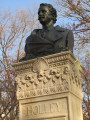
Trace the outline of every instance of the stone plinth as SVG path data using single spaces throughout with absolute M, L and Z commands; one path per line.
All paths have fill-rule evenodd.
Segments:
M 81 89 L 82 81 L 81 77 L 83 70 L 84 69 L 82 65 L 74 56 L 70 51 L 66 51 L 68 52 L 64 52 L 47 56 L 38 58 L 31 60 L 26 61 L 15 64 L 13 66 L 17 74 L 16 80 L 17 84 L 17 98 L 19 101 L 19 116 L 20 120 L 83 120 L 82 113 L 82 106 L 81 104 L 83 96 L 82 93 Z

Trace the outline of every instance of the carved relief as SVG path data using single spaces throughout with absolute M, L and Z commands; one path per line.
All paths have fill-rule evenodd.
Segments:
M 22 74 L 17 76 L 16 81 L 18 85 L 18 90 L 19 91 L 16 93 L 21 95 L 16 95 L 19 97 L 17 98 L 22 98 L 22 96 L 24 96 L 26 98 L 31 96 L 31 97 L 35 96 L 39 96 L 49 94 L 57 93 L 62 91 L 69 90 L 69 70 L 68 66 L 60 67 L 49 68 L 47 62 L 43 59 L 38 59 L 33 63 L 32 72 L 28 72 L 22 75 Z M 24 92 L 24 94 L 22 95 L 23 94 L 19 94 L 21 93 Z
M 18 87 L 17 93 L 18 99 L 22 98 L 26 98 L 30 97 L 39 96 L 45 95 L 58 93 L 64 91 L 70 90 L 73 91 L 73 87 L 75 86 L 79 89 L 81 89 L 82 80 L 81 79 L 80 67 L 81 67 L 78 61 L 76 61 L 72 62 L 72 63 L 65 59 L 73 60 L 68 55 L 68 54 L 64 56 L 60 56 L 55 58 L 53 57 L 49 59 L 43 58 L 38 58 L 34 60 L 33 61 L 31 67 L 30 65 L 30 70 L 29 68 L 24 71 L 24 70 L 19 74 L 17 76 L 16 80 Z M 77 66 L 76 64 L 77 62 Z M 66 60 L 63 60 L 64 59 Z M 59 61 L 60 60 L 62 61 Z

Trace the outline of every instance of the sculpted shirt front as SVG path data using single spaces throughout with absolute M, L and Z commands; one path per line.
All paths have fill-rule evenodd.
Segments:
M 54 26 L 56 27 L 53 27 L 49 30 L 41 29 L 37 29 L 32 32 L 30 36 L 26 39 L 26 43 L 25 47 L 26 57 L 29 56 L 37 57 L 46 55 L 51 54 L 57 53 L 62 51 L 66 51 L 69 50 L 73 52 L 74 40 L 72 31 L 67 29 L 62 28 L 58 26 Z

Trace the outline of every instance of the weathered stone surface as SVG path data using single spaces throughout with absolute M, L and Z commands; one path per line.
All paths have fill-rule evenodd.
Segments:
M 68 52 L 64 52 L 47 56 L 38 58 L 31 60 L 26 61 L 15 64 L 12 66 L 15 68 L 17 75 L 16 79 L 17 85 L 17 99 L 19 100 L 20 112 L 20 120 L 83 120 L 82 115 L 82 109 L 81 105 L 82 97 L 83 97 L 81 89 L 82 81 L 81 76 L 84 69 L 82 65 L 74 56 L 71 51 L 66 51 Z

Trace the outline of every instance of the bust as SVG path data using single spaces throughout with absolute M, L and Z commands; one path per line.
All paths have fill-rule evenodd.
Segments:
M 72 31 L 67 29 L 61 28 L 61 27 L 57 25 L 58 26 L 54 26 L 55 23 L 57 19 L 56 20 L 57 16 L 57 13 L 55 8 L 50 4 L 49 4 L 44 3 L 40 4 L 40 7 L 38 11 L 38 18 L 42 26 L 42 29 L 37 29 L 33 30 L 33 31 L 30 36 L 27 37 L 25 46 L 25 50 L 26 56 L 19 60 L 22 61 L 32 59 L 38 57 L 40 57 L 52 54 L 58 53 L 63 51 L 67 51 L 69 50 L 73 52 L 74 40 Z

